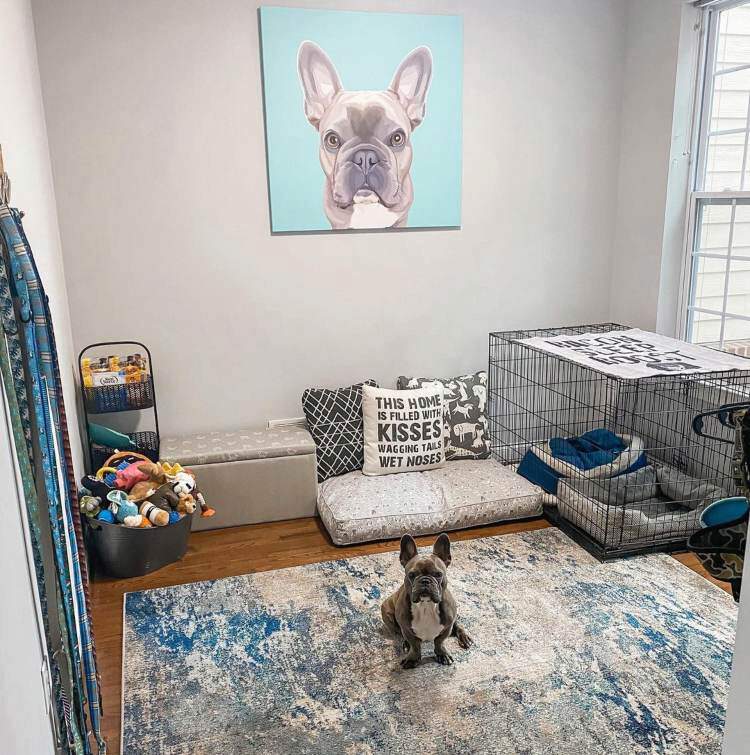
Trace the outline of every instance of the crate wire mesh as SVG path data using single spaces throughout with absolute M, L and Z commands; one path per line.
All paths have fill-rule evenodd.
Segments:
M 699 528 L 700 512 L 715 499 L 740 493 L 733 475 L 733 445 L 695 435 L 691 427 L 694 416 L 724 403 L 750 398 L 750 370 L 679 375 L 670 374 L 634 379 L 616 378 L 517 342 L 521 339 L 625 330 L 625 325 L 605 324 L 490 333 L 489 346 L 489 422 L 493 456 L 504 464 L 518 465 L 528 451 L 543 452 L 549 439 L 578 436 L 601 427 L 634 444 L 639 438 L 649 466 L 646 472 L 604 477 L 592 471 L 559 481 L 556 501 L 546 507 L 546 515 L 601 559 L 655 550 L 683 549 L 687 538 Z M 705 433 L 732 441 L 733 433 L 714 418 L 705 419 Z

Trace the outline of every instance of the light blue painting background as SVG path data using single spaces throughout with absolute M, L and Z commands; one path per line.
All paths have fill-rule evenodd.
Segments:
M 462 19 L 458 16 L 372 13 L 267 7 L 260 8 L 267 149 L 272 225 L 272 232 L 331 230 L 323 209 L 324 176 L 318 157 L 319 133 L 305 118 L 296 61 L 300 43 L 309 39 L 324 49 L 336 67 L 345 90 L 386 89 L 400 61 L 417 46 L 428 45 L 433 55 L 433 78 L 427 101 L 426 118 L 413 134 L 414 157 L 411 172 L 415 196 L 408 220 L 408 227 L 451 227 L 460 226 L 462 137 Z

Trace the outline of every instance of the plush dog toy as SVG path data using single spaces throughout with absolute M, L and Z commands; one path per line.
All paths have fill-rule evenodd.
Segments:
M 197 486 L 195 475 L 178 464 L 143 462 L 135 464 L 138 472 L 144 474 L 148 479 L 139 479 L 129 490 L 128 499 L 142 509 L 143 502 L 149 502 L 155 507 L 168 513 L 173 510 L 183 515 L 194 513 L 199 504 L 202 517 L 212 517 L 216 512 L 209 507 Z M 154 520 L 150 512 L 147 517 L 154 525 L 164 526 Z M 117 473 L 121 475 L 131 474 L 129 467 Z
M 112 490 L 107 494 L 107 498 L 110 502 L 110 510 L 114 515 L 118 522 L 128 527 L 139 527 L 143 526 L 143 516 L 139 514 L 137 505 L 128 499 L 127 495 L 124 491 L 116 490 Z
M 214 515 L 215 511 L 207 505 L 203 496 L 197 486 L 197 481 L 195 475 L 189 470 L 184 470 L 176 473 L 172 488 L 179 494 L 190 494 L 200 505 L 202 517 L 210 517 Z
M 111 490 L 111 487 L 102 480 L 93 475 L 86 475 L 81 480 L 81 486 L 93 496 L 97 497 L 104 501 L 108 494 Z
M 153 467 L 158 466 L 148 462 L 138 461 L 126 465 L 118 470 L 115 474 L 112 486 L 121 490 L 129 491 L 139 482 L 149 481 L 152 476 Z
M 117 479 L 117 475 L 128 466 L 128 461 L 123 461 L 114 466 L 106 465 L 99 470 L 97 474 L 105 483 L 111 487 L 116 487 L 115 483 Z
M 167 482 L 167 476 L 160 464 L 149 462 L 142 462 L 138 464 L 138 471 L 144 475 L 144 478 L 133 484 L 129 491 L 129 499 L 136 502 L 142 502 L 151 496 L 154 491 Z
M 188 494 L 180 494 L 176 510 L 180 514 L 193 514 L 197 507 L 196 501 L 192 495 Z
M 185 471 L 183 467 L 178 463 L 171 463 L 163 460 L 159 462 L 159 463 L 167 477 L 173 478 L 176 477 L 179 472 Z
M 186 471 L 179 471 L 171 481 L 172 488 L 177 495 L 192 494 L 196 487 L 196 479 Z
M 171 483 L 167 482 L 153 490 L 147 497 L 147 500 L 155 506 L 167 512 L 171 510 L 176 510 L 179 503 L 179 495 L 174 492 Z
M 116 520 L 114 514 L 108 509 L 103 509 L 97 514 L 96 519 L 110 524 L 115 524 Z
M 178 494 L 173 491 L 172 484 L 168 482 L 161 486 L 148 497 L 147 501 L 159 509 L 165 512 L 176 512 L 180 514 L 192 514 L 196 509 L 196 502 L 192 495 L 186 493 Z
M 88 495 L 85 495 L 80 498 L 79 505 L 81 513 L 90 518 L 96 518 L 101 510 L 101 498 Z
M 157 507 L 148 500 L 141 504 L 139 510 L 140 514 L 155 526 L 164 526 L 169 524 L 170 517 L 168 512 L 162 509 Z

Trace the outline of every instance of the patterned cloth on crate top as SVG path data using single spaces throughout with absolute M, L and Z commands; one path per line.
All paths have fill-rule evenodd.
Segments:
M 518 344 L 556 356 L 613 377 L 627 380 L 674 374 L 687 374 L 730 371 L 735 370 L 750 370 L 750 359 L 638 329 L 626 329 L 597 333 L 567 334 L 550 337 L 540 336 L 516 340 Z

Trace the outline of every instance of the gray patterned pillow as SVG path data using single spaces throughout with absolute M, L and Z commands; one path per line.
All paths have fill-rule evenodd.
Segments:
M 486 413 L 487 387 L 487 372 L 482 371 L 449 379 L 421 378 L 399 376 L 397 384 L 399 389 L 421 388 L 438 382 L 444 389 L 444 422 L 445 430 L 444 443 L 446 460 L 457 459 L 481 459 L 488 458 L 490 454 L 490 443 Z

